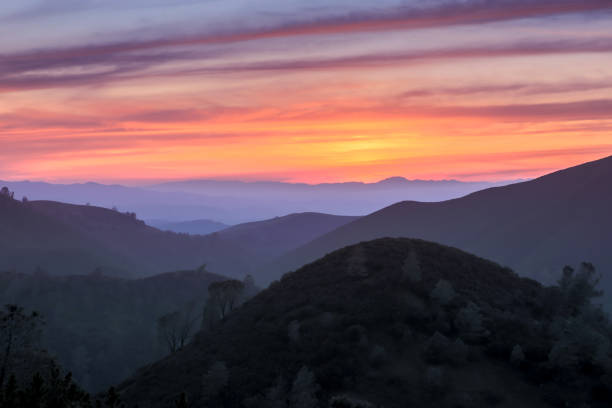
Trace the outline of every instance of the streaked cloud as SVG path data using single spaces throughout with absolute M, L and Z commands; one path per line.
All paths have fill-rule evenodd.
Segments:
M 60 1 L 30 1 L 0 7 L 0 136 L 2 164 L 0 178 L 70 178 L 70 174 L 116 180 L 129 173 L 134 178 L 220 177 L 262 175 L 298 181 L 376 180 L 395 175 L 425 178 L 463 177 L 467 179 L 528 177 L 612 152 L 608 143 L 612 108 L 612 46 L 612 3 L 608 0 L 514 0 L 419 1 L 380 0 L 376 2 L 271 0 L 182 1 Z

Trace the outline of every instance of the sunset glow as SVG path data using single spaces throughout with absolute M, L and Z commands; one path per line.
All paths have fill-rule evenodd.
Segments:
M 0 180 L 19 180 L 133 182 L 198 178 L 315 182 L 356 180 L 375 181 L 391 176 L 428 179 L 497 180 L 534 177 L 561 168 L 612 154 L 612 2 L 601 0 L 427 2 L 427 7 L 416 1 L 334 2 L 258 1 L 256 6 L 246 1 L 177 2 L 163 1 L 99 2 L 89 8 L 64 0 L 46 3 L 26 1 L 0 5 Z

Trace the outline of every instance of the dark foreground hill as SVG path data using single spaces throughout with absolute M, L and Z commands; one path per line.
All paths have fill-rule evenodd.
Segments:
M 134 377 L 120 385 L 119 392 L 129 407 L 171 407 L 183 392 L 190 406 L 231 407 L 370 407 L 403 408 L 408 406 L 477 407 L 609 406 L 612 383 L 610 364 L 610 329 L 599 310 L 588 305 L 588 295 L 577 289 L 588 288 L 593 277 L 587 264 L 577 277 L 568 272 L 563 288 L 546 288 L 495 264 L 452 248 L 417 240 L 383 239 L 341 249 L 288 275 L 246 303 L 210 331 L 200 333 L 194 342 L 183 350 L 140 370 Z M 341 403 L 342 395 L 355 401 Z
M 424 239 L 453 246 L 510 267 L 520 274 L 548 283 L 552 282 L 564 265 L 589 260 L 604 272 L 603 287 L 612 295 L 612 279 L 605 276 L 606 272 L 612 270 L 612 252 L 609 247 L 612 239 L 612 157 L 603 159 L 553 173 L 531 181 L 480 191 L 459 199 L 435 203 L 426 203 L 407 201 L 390 206 L 339 228 L 288 254 L 274 264 L 262 269 L 260 281 L 267 281 L 278 278 L 285 271 L 295 269 L 336 249 L 362 241 L 385 237 L 407 237 Z
M 57 359 L 59 364 L 72 373 L 79 384 L 90 391 L 99 391 L 125 378 L 137 368 L 159 358 L 169 352 L 165 344 L 159 341 L 157 330 L 157 318 L 178 310 L 191 313 L 194 320 L 194 328 L 199 328 L 201 318 L 197 318 L 207 297 L 208 284 L 226 278 L 203 271 L 182 271 L 163 274 L 144 279 L 130 280 L 97 275 L 56 277 L 39 274 L 35 276 L 15 273 L 0 273 L 0 304 L 18 304 L 26 309 L 40 312 L 45 322 L 43 329 L 43 346 Z

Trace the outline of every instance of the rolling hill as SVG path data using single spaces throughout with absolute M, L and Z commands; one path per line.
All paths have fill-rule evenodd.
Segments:
M 277 257 L 284 253 L 307 243 L 318 237 L 359 218 L 354 216 L 342 216 L 318 213 L 297 213 L 262 221 L 246 223 L 227 228 L 216 233 L 219 238 L 233 243 L 255 256 L 264 258 Z
M 0 196 L 0 270 L 15 270 L 19 272 L 31 272 L 40 269 L 54 275 L 87 274 L 97 269 L 105 273 L 126 277 L 145 276 L 177 269 L 191 269 L 206 263 L 212 272 L 229 272 L 235 276 L 243 276 L 250 265 L 239 249 L 212 237 L 193 236 L 160 231 L 146 225 L 132 215 L 93 206 L 83 206 L 47 201 L 31 201 L 25 203 Z
M 137 219 L 135 215 L 93 206 L 82 206 L 49 201 L 33 201 L 23 202 L 0 196 L 0 270 L 15 270 L 19 272 L 33 272 L 39 269 L 53 275 L 88 274 L 95 270 L 110 275 L 125 277 L 147 276 L 171 270 L 196 268 L 204 263 L 210 271 L 241 279 L 271 260 L 357 218 L 314 213 L 293 214 L 268 220 L 238 225 L 205 236 L 191 235 L 158 230 Z
M 612 237 L 612 156 L 603 159 L 553 173 L 531 181 L 483 190 L 458 199 L 434 203 L 425 203 L 408 201 L 400 202 L 345 225 L 287 254 L 262 270 L 259 276 L 261 282 L 276 279 L 287 270 L 293 270 L 334 250 L 355 243 L 383 237 L 410 237 L 424 239 L 456 247 L 510 267 L 522 275 L 548 283 L 554 280 L 564 265 L 590 261 L 604 274 L 603 283 L 606 290 L 612 294 L 612 279 L 605 276 L 612 268 L 612 252 L 610 248 Z
M 605 407 L 612 397 L 612 371 L 606 367 L 610 360 L 610 326 L 595 318 L 598 309 L 576 313 L 566 295 L 575 282 L 570 280 L 564 288 L 547 288 L 496 264 L 452 248 L 419 240 L 401 239 L 380 239 L 341 249 L 284 277 L 247 302 L 209 331 L 202 331 L 188 347 L 144 368 L 117 388 L 124 402 L 146 408 L 171 406 L 184 395 L 188 406 L 243 407 L 293 407 L 306 406 L 402 408 L 408 406 L 464 407 L 518 407 L 578 406 Z

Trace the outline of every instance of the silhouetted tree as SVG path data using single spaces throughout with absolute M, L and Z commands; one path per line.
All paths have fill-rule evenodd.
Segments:
M 186 394 L 183 392 L 175 402 L 175 408 L 188 408 L 189 406 L 187 399 Z
M 255 283 L 255 281 L 252 275 L 248 274 L 247 274 L 243 280 L 244 287 L 243 292 L 243 297 L 245 301 L 254 296 L 258 293 L 258 289 Z
M 557 317 L 549 327 L 549 333 L 554 340 L 553 344 L 548 356 L 550 363 L 554 366 L 565 370 L 579 367 L 585 363 L 603 367 L 612 367 L 610 356 L 611 346 L 610 335 L 612 331 L 607 314 L 602 310 L 600 305 L 593 305 L 592 299 L 603 295 L 603 291 L 597 288 L 601 277 L 596 275 L 595 267 L 590 263 L 581 263 L 580 270 L 576 273 L 573 268 L 566 266 L 558 283 L 563 302 L 562 306 L 570 316 L 566 317 Z
M 208 288 L 209 296 L 207 304 L 209 308 L 217 313 L 220 319 L 224 319 L 227 315 L 237 307 L 242 298 L 244 287 L 244 283 L 237 280 L 228 280 L 224 281 L 211 283 Z
M 577 274 L 573 268 L 566 266 L 563 270 L 561 279 L 557 283 L 564 299 L 566 306 L 570 308 L 572 314 L 576 314 L 581 309 L 585 306 L 591 303 L 592 299 L 603 295 L 603 291 L 597 289 L 601 276 L 596 275 L 596 269 L 591 263 L 583 262 L 580 267 Z
M 288 337 L 291 342 L 296 344 L 299 343 L 300 339 L 300 328 L 301 326 L 299 321 L 298 320 L 294 320 L 289 323 L 288 328 Z
M 525 360 L 525 356 L 523 351 L 520 345 L 516 344 L 513 348 L 510 357 L 510 363 L 516 366 L 520 366 L 521 363 Z
M 172 312 L 158 318 L 157 326 L 159 339 L 168 349 L 172 353 L 181 349 L 187 344 L 193 334 L 198 318 L 195 312 L 195 305 L 190 303 L 182 310 Z
M 91 408 L 90 395 L 73 382 L 72 377 L 70 373 L 63 375 L 60 369 L 55 363 L 51 363 L 46 370 L 43 370 L 44 375 L 38 372 L 34 374 L 29 382 L 24 382 L 21 387 L 13 374 L 9 379 L 5 387 L 0 389 L 0 407 L 5 408 L 62 408 L 66 407 L 75 408 Z M 117 407 L 119 405 L 105 405 Z
M 11 192 L 6 186 L 1 188 L 0 191 L 0 197 L 4 197 L 6 198 L 13 199 L 14 197 L 14 192 Z
M 121 401 L 121 400 L 114 387 L 110 387 L 106 393 L 105 394 L 103 399 L 104 401 L 105 407 L 112 408 L 117 408 L 122 406 Z
M 407 280 L 411 283 L 419 283 L 422 279 L 422 272 L 415 252 L 411 251 L 407 258 L 405 260 L 402 266 L 401 275 L 401 281 Z
M 6 305 L 4 310 L 0 312 L 0 390 L 4 385 L 7 374 L 14 370 L 15 356 L 20 355 L 22 356 L 34 353 L 38 349 L 40 338 L 40 326 L 43 322 L 37 312 L 26 314 L 23 308 L 16 305 Z
M 321 387 L 316 382 L 313 372 L 304 365 L 297 374 L 292 386 L 289 401 L 290 399 L 290 408 L 315 408 L 319 405 L 317 396 L 316 395 Z
M 452 285 L 449 281 L 442 279 L 437 282 L 437 283 L 431 293 L 431 298 L 437 301 L 441 305 L 446 305 L 449 303 L 455 298 L 456 294 Z

